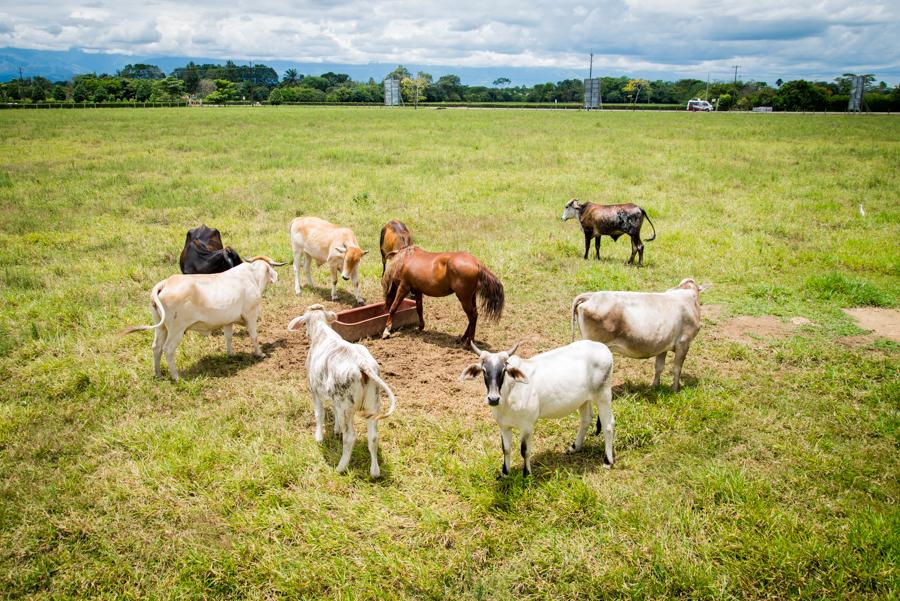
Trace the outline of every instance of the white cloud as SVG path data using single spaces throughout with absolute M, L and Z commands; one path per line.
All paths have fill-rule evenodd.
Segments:
M 269 0 L 239 0 L 230 4 L 209 0 L 188 3 L 160 0 L 151 2 L 46 0 L 38 3 L 8 4 L 0 16 L 0 46 L 46 49 L 87 48 L 100 51 L 134 54 L 337 63 L 399 62 L 442 65 L 584 68 L 587 52 L 594 50 L 596 71 L 702 76 L 708 71 L 720 75 L 739 63 L 746 78 L 765 79 L 777 74 L 828 78 L 847 70 L 863 70 L 900 77 L 900 3 L 862 0 L 851 5 L 833 0 L 802 3 L 767 0 L 741 3 L 712 0 L 613 0 L 548 2 L 543 0 L 457 1 L 449 3 L 426 3 L 409 0 L 310 0 L 285 4 Z

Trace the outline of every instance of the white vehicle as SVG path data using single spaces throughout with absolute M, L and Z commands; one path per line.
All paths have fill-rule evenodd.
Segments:
M 713 106 L 708 102 L 704 100 L 696 99 L 692 99 L 688 101 L 687 110 L 692 112 L 701 111 L 708 112 L 713 110 Z

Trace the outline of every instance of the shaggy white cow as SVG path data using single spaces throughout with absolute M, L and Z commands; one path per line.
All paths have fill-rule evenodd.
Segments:
M 584 293 L 575 298 L 572 307 L 572 330 L 574 339 L 576 321 L 580 333 L 585 338 L 604 343 L 613 351 L 631 358 L 645 358 L 656 357 L 654 385 L 658 387 L 667 352 L 674 351 L 673 388 L 677 392 L 680 388 L 680 375 L 683 363 L 690 346 L 700 327 L 700 309 L 699 296 L 709 285 L 698 286 L 693 279 L 683 279 L 678 286 L 661 293 L 648 293 L 624 291 L 607 291 Z
M 361 258 L 369 252 L 361 249 L 353 232 L 348 228 L 338 226 L 317 217 L 298 217 L 290 223 L 290 236 L 294 260 L 293 264 L 295 291 L 298 296 L 301 292 L 300 275 L 300 262 L 302 257 L 307 283 L 310 288 L 314 287 L 309 264 L 314 260 L 318 266 L 328 262 L 331 272 L 331 301 L 337 301 L 337 276 L 339 272 L 344 280 L 351 280 L 354 287 L 356 300 L 359 305 L 365 304 L 360 292 L 358 269 Z
M 604 465 L 613 465 L 614 420 L 611 407 L 613 358 L 609 350 L 604 344 L 590 341 L 580 341 L 525 359 L 515 356 L 519 343 L 506 352 L 493 353 L 482 351 L 472 342 L 472 347 L 479 356 L 479 361 L 467 367 L 460 376 L 461 380 L 474 379 L 479 373 L 483 374 L 487 391 L 486 401 L 501 430 L 503 457 L 502 476 L 509 474 L 512 429 L 519 430 L 521 441 L 520 448 L 524 463 L 523 473 L 527 477 L 531 472 L 530 456 L 531 438 L 537 419 L 561 419 L 577 410 L 580 415 L 580 427 L 575 440 L 567 452 L 580 451 L 592 419 L 592 404 L 596 403 L 605 443 Z
M 335 418 L 335 433 L 342 433 L 343 451 L 337 467 L 337 472 L 344 472 L 348 467 L 356 436 L 353 421 L 355 411 L 360 411 L 368 421 L 368 444 L 371 460 L 370 475 L 374 478 L 379 478 L 377 425 L 379 420 L 392 414 L 396 405 L 395 395 L 380 377 L 378 364 L 364 345 L 350 343 L 342 339 L 330 326 L 337 316 L 334 312 L 327 311 L 320 303 L 309 307 L 303 315 L 292 320 L 288 326 L 288 331 L 297 331 L 301 324 L 305 324 L 310 341 L 307 362 L 308 381 L 316 423 L 315 441 L 323 441 L 323 402 L 332 401 Z M 387 413 L 379 414 L 381 408 L 378 389 L 382 388 L 390 399 L 390 405 Z
M 123 330 L 123 334 L 152 329 L 156 332 L 153 343 L 154 372 L 157 377 L 161 376 L 160 364 L 161 354 L 165 352 L 170 375 L 177 382 L 179 376 L 174 359 L 175 352 L 185 332 L 189 330 L 208 335 L 213 331 L 223 329 L 227 354 L 232 355 L 232 337 L 233 325 L 238 324 L 246 327 L 254 347 L 254 354 L 259 357 L 265 357 L 257 342 L 257 320 L 260 314 L 262 297 L 268 283 L 277 283 L 277 274 L 273 266 L 285 265 L 262 255 L 221 273 L 209 274 L 174 275 L 157 284 L 151 291 L 151 310 L 158 323 L 152 326 L 134 326 Z

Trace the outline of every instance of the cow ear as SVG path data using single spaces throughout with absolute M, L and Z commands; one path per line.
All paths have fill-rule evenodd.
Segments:
M 297 317 L 290 321 L 287 327 L 288 331 L 297 331 L 301 325 L 305 323 L 307 319 L 307 315 L 305 313 L 303 316 Z
M 276 283 L 278 279 L 278 275 L 276 271 L 270 266 L 268 266 L 268 275 L 269 281 L 272 285 Z
M 480 363 L 473 363 L 464 369 L 460 377 L 460 381 L 470 380 L 476 378 L 483 370 L 483 369 Z
M 326 314 L 326 320 L 328 324 L 332 323 L 337 320 L 337 315 L 335 312 L 331 311 L 327 311 Z
M 518 382 L 524 383 L 528 382 L 527 378 L 523 372 L 519 369 L 515 367 L 511 366 L 507 366 L 506 373 L 511 377 Z

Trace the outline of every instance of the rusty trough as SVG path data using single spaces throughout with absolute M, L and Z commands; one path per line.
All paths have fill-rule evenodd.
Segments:
M 387 321 L 388 313 L 384 303 L 377 303 L 343 311 L 337 313 L 337 320 L 331 324 L 332 328 L 347 341 L 354 342 L 367 337 L 377 337 L 381 335 Z M 393 325 L 394 330 L 409 324 L 418 324 L 418 319 L 415 308 L 415 301 L 407 298 L 403 300 L 394 316 Z

